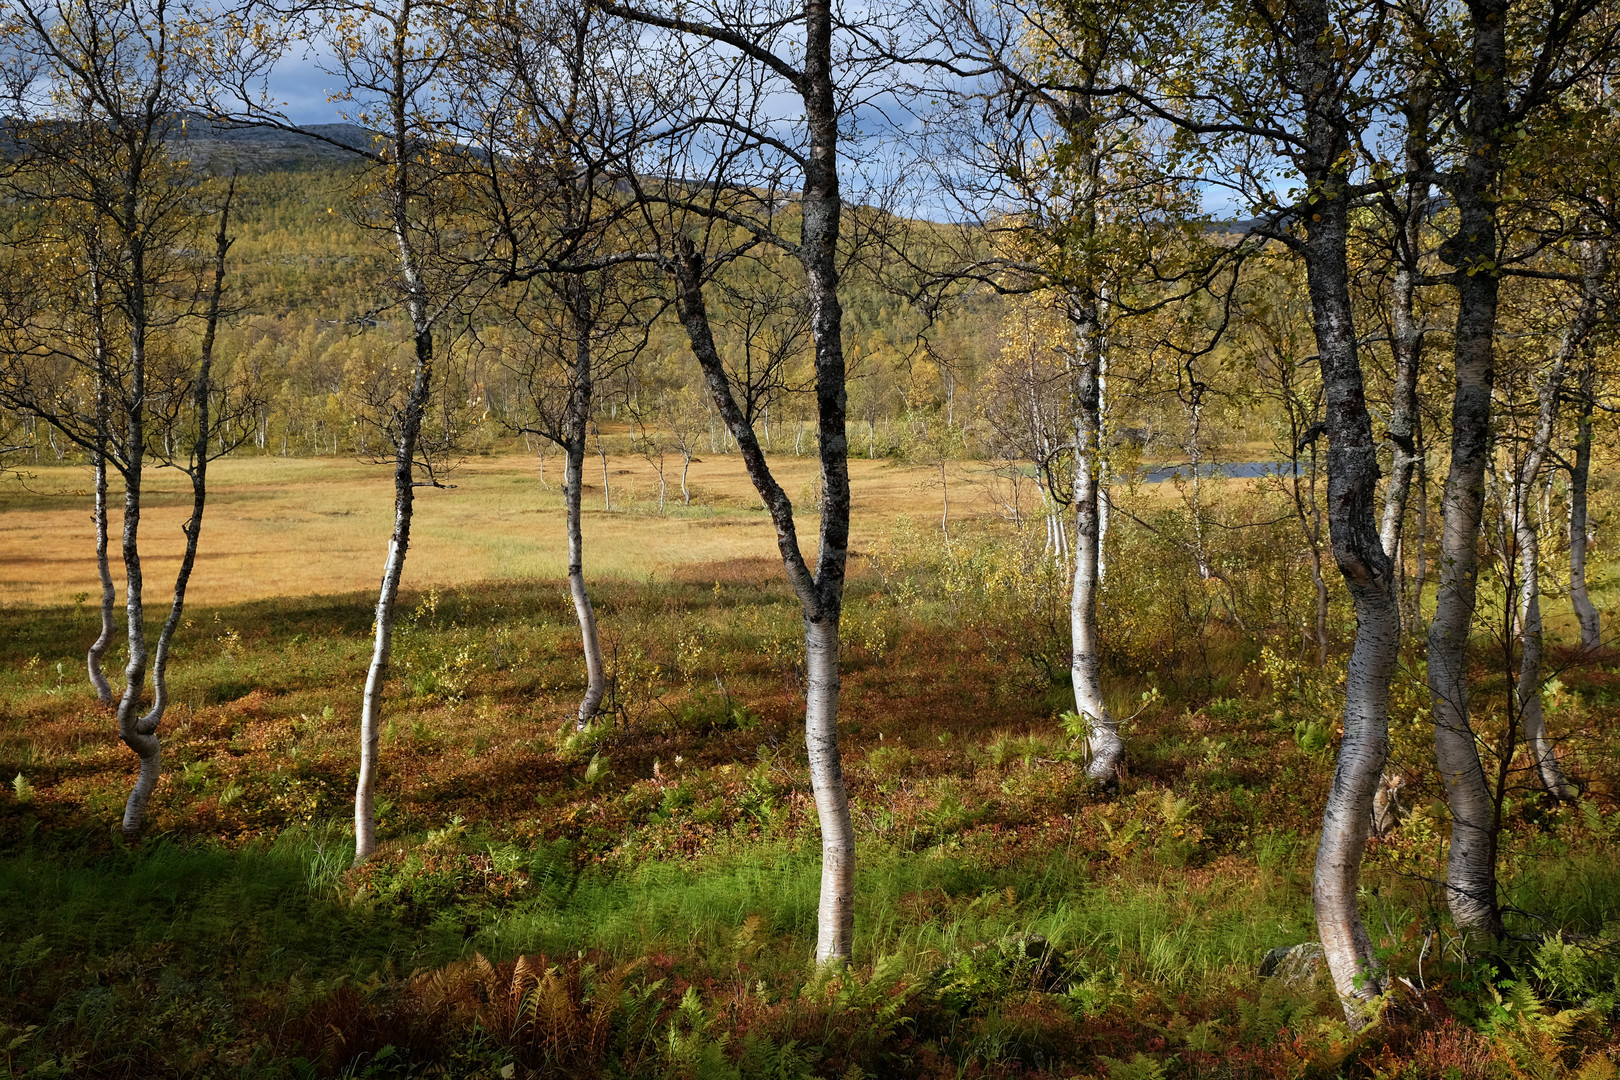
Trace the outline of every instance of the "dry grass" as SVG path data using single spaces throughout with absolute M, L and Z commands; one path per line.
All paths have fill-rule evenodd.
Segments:
M 271 597 L 343 593 L 375 587 L 391 527 L 393 497 L 390 468 L 348 460 L 235 457 L 213 465 L 209 507 L 189 599 L 207 605 Z M 600 458 L 586 459 L 585 524 L 587 572 L 595 579 L 660 580 L 697 565 L 752 558 L 777 559 L 775 535 L 736 455 L 710 455 L 692 465 L 693 506 L 681 506 L 678 459 L 668 466 L 667 514 L 656 514 L 656 473 L 641 456 L 612 455 L 608 468 L 614 511 L 604 511 Z M 420 490 L 407 578 L 411 587 L 452 586 L 476 581 L 561 578 L 567 570 L 558 455 L 548 455 L 543 487 L 537 458 L 518 452 L 471 460 L 451 476 L 455 490 Z M 37 467 L 26 488 L 13 481 L 0 489 L 0 604 L 36 606 L 71 603 L 79 593 L 100 594 L 94 564 L 88 468 L 74 466 Z M 899 515 L 936 520 L 941 504 L 937 469 L 852 459 L 855 498 L 853 548 L 860 552 L 888 533 Z M 161 471 L 148 477 L 142 548 L 150 601 L 161 599 L 172 582 L 183 542 L 180 526 L 189 510 L 189 485 L 181 474 Z M 976 462 L 950 465 L 952 519 L 995 512 L 985 486 L 990 471 Z M 785 456 L 772 463 L 782 484 L 798 505 L 808 503 L 816 469 L 814 458 Z M 813 556 L 814 519 L 800 537 Z M 120 528 L 117 491 L 112 529 Z M 124 577 L 115 552 L 115 581 Z

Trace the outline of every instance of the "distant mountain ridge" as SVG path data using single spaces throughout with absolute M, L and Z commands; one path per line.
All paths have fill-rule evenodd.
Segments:
M 224 171 L 234 168 L 253 173 L 336 169 L 356 162 L 356 156 L 332 142 L 355 148 L 370 149 L 376 134 L 358 125 L 345 123 L 311 125 L 292 131 L 262 126 L 240 126 L 215 123 L 201 116 L 182 116 L 173 145 L 174 152 L 201 167 Z M 14 157 L 20 152 L 13 119 L 0 117 L 0 158 Z
M 295 132 L 270 127 L 221 125 L 200 117 L 190 117 L 185 120 L 180 145 L 195 164 L 227 169 L 233 166 L 252 172 L 293 171 L 305 169 L 328 169 L 354 163 L 355 155 L 330 143 L 335 142 L 351 147 L 370 149 L 375 133 L 358 125 L 344 123 L 308 125 Z

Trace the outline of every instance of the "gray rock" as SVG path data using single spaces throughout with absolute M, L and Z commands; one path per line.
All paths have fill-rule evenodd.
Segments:
M 1323 949 L 1319 943 L 1309 942 L 1292 946 L 1275 948 L 1269 951 L 1262 960 L 1258 973 L 1261 978 L 1274 978 L 1290 990 L 1307 991 L 1313 989 L 1328 978 Z

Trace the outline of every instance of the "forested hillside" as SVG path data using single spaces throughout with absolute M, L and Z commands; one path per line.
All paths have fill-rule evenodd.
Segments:
M 1609 0 L 1347 3 L 1301 0 L 790 5 L 544 0 L 175 8 L 155 0 L 11 0 L 0 29 L 0 776 L 0 1037 L 8 1076 L 899 1077 L 1616 1077 L 1620 1067 L 1620 760 L 1614 606 L 1616 275 L 1620 13 Z M 300 126 L 279 90 L 313 62 L 343 123 Z

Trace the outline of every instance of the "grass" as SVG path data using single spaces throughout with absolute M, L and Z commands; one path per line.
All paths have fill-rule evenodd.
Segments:
M 373 586 L 392 525 L 393 495 L 390 468 L 343 459 L 230 457 L 210 467 L 211 491 L 197 568 L 188 594 L 198 603 L 227 603 L 264 597 L 335 594 Z M 687 567 L 742 558 L 776 559 L 775 535 L 736 455 L 706 455 L 691 467 L 694 506 L 681 504 L 678 459 L 672 465 L 665 515 L 656 514 L 656 475 L 643 457 L 617 454 L 608 461 L 614 512 L 604 510 L 599 458 L 587 460 L 583 502 L 588 572 L 596 579 L 659 580 Z M 451 475 L 454 490 L 421 489 L 414 522 L 409 579 L 423 589 L 490 580 L 551 579 L 565 574 L 567 556 L 560 487 L 561 461 L 554 451 L 545 462 L 546 486 L 541 486 L 539 459 L 518 452 L 471 459 Z M 88 509 L 89 472 L 80 466 L 38 466 L 24 488 L 12 480 L 0 493 L 7 510 L 0 518 L 0 593 L 8 604 L 70 604 L 80 592 L 99 598 Z M 884 536 L 897 514 L 938 514 L 937 471 L 853 459 L 856 551 Z M 159 590 L 169 586 L 183 546 L 180 526 L 190 510 L 189 482 L 177 473 L 158 472 L 148 480 L 142 530 L 147 579 Z M 981 516 L 991 509 L 975 479 L 982 470 L 971 462 L 953 466 L 953 515 Z M 772 463 L 789 495 L 802 503 L 815 474 L 815 459 L 785 456 Z M 113 491 L 112 531 L 121 528 L 121 491 Z
M 1620 1002 L 1616 706 L 1620 677 L 1610 656 L 1566 666 L 1552 720 L 1589 792 L 1578 808 L 1551 808 L 1519 789 L 1504 830 L 1503 885 L 1522 941 L 1489 961 L 1461 953 L 1432 884 L 1445 860 L 1438 786 L 1416 779 L 1411 818 L 1369 850 L 1364 901 L 1377 948 L 1408 981 L 1371 1037 L 1351 1038 L 1322 984 L 1290 988 L 1254 976 L 1262 954 L 1313 937 L 1309 889 L 1313 834 L 1330 779 L 1335 684 L 1280 645 L 1209 618 L 1181 653 L 1137 623 L 1140 598 L 1170 591 L 1174 569 L 1136 552 L 1111 564 L 1107 632 L 1135 644 L 1111 660 L 1110 691 L 1129 724 L 1130 771 L 1117 798 L 1092 790 L 1057 714 L 1072 704 L 1043 664 L 1056 634 L 1008 535 L 969 522 L 946 551 L 930 527 L 895 524 L 933 498 L 907 471 L 877 464 L 864 482 L 889 500 L 889 529 L 875 504 L 849 586 L 840 733 L 858 838 L 856 954 L 851 970 L 828 978 L 811 970 L 819 843 L 803 760 L 799 615 L 769 554 L 704 562 L 691 547 L 707 522 L 737 518 L 726 544 L 760 517 L 709 480 L 714 516 L 660 519 L 639 507 L 614 519 L 670 535 L 670 560 L 638 573 L 628 561 L 595 589 L 614 677 L 612 721 L 579 737 L 568 724 L 583 683 L 568 595 L 554 576 L 429 585 L 430 540 L 414 555 L 384 716 L 380 857 L 351 871 L 348 808 L 372 598 L 365 579 L 350 592 L 197 603 L 178 642 L 153 835 L 131 847 L 115 833 L 132 761 L 83 683 L 79 658 L 96 620 L 85 605 L 41 603 L 0 608 L 0 778 L 22 777 L 0 792 L 0 1035 L 10 1075 L 201 1076 L 1144 1076 L 1603 1076 L 1619 1050 L 1603 1016 Z M 228 505 L 274 517 L 321 485 L 353 493 L 381 478 L 354 465 L 244 462 Z M 475 463 L 445 502 L 543 497 L 519 460 Z M 1397 752 L 1421 754 L 1420 670 L 1409 662 L 1396 689 Z M 326 524 L 308 512 L 290 535 L 311 551 Z M 469 512 L 461 542 L 479 541 Z

